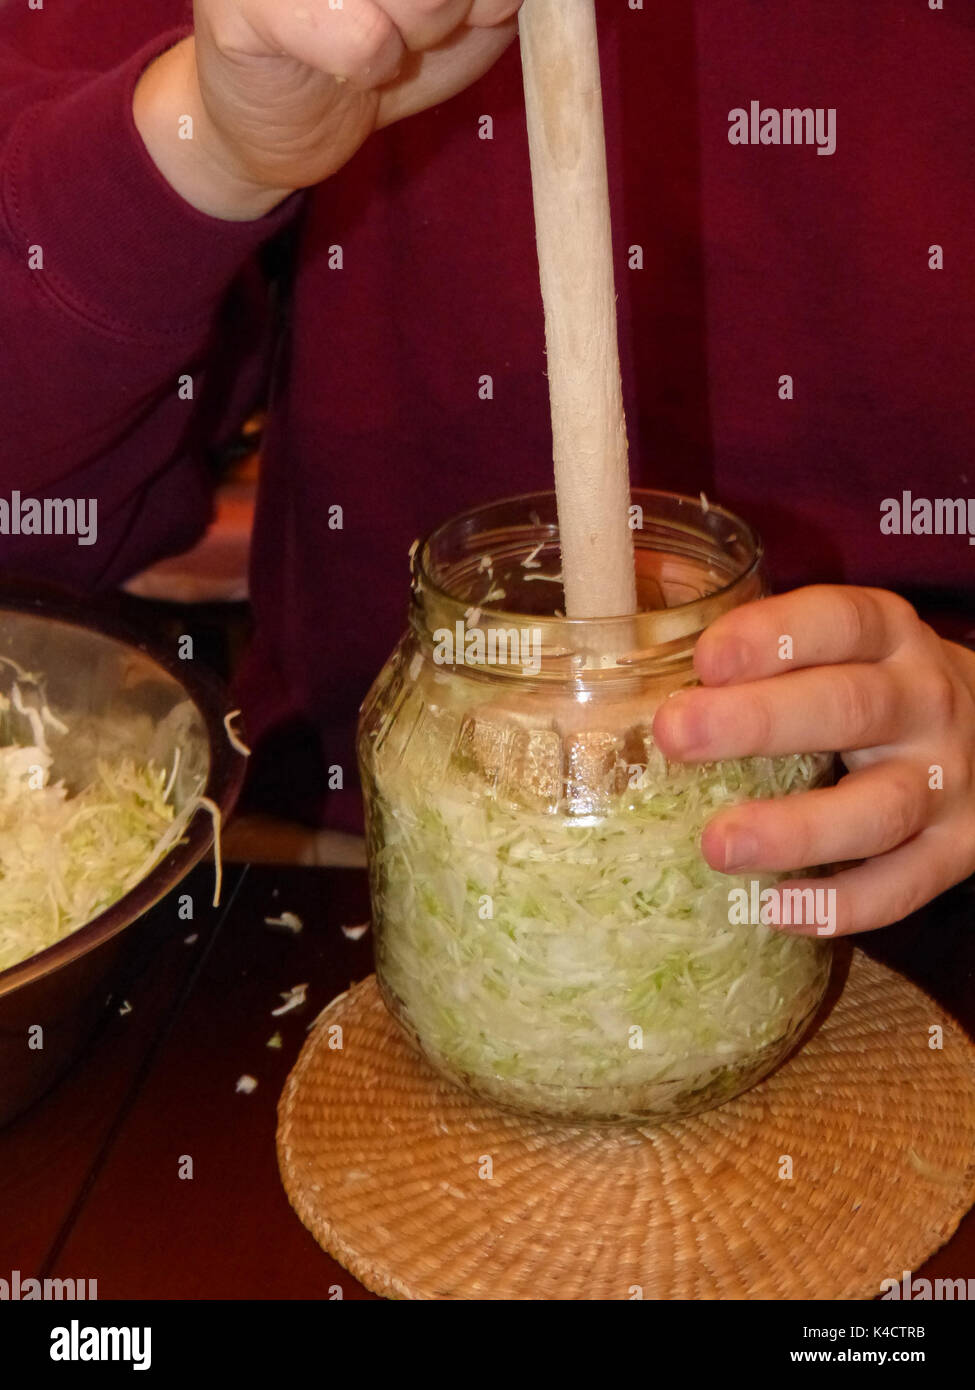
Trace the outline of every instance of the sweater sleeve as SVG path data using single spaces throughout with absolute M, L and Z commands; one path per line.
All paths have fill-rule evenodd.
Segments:
M 241 383 L 256 378 L 263 349 L 264 289 L 255 258 L 259 247 L 291 222 L 298 197 L 257 222 L 231 224 L 198 212 L 176 194 L 157 171 L 133 123 L 132 100 L 136 81 L 148 63 L 186 31 L 166 34 L 107 72 L 51 73 L 0 40 L 0 460 L 0 574 L 39 575 L 90 588 L 110 586 L 153 560 L 191 545 L 208 521 L 210 488 L 205 453 L 222 421 L 243 408 Z M 95 534 L 45 534 L 81 500 L 95 503 Z M 31 522 L 31 499 L 39 503 Z

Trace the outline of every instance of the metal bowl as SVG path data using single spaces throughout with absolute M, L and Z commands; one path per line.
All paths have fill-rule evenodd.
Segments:
M 88 783 L 98 757 L 120 752 L 170 768 L 178 764 L 171 794 L 178 815 L 201 793 L 214 801 L 224 816 L 231 810 L 242 781 L 246 758 L 229 743 L 225 725 L 226 700 L 217 682 L 194 669 L 194 662 L 151 651 L 112 621 L 87 617 L 74 605 L 42 599 L 0 602 L 0 687 L 6 689 L 12 662 L 39 678 L 49 710 L 69 728 L 65 735 L 50 726 L 51 776 L 76 789 Z M 124 931 L 174 888 L 211 846 L 214 832 L 210 816 L 200 807 L 188 822 L 181 841 L 123 897 L 60 941 L 0 973 L 0 1125 L 18 1115 L 61 1076 L 92 1035 L 131 957 Z M 40 1024 L 43 1035 L 28 1031 Z

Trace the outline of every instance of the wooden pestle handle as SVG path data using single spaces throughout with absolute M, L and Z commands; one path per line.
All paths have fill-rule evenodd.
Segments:
M 594 0 L 525 0 L 519 21 L 541 287 L 545 314 L 547 358 L 566 611 L 568 617 L 612 617 L 636 612 L 633 538 L 627 521 L 630 500 L 627 444 L 620 375 L 607 170 Z

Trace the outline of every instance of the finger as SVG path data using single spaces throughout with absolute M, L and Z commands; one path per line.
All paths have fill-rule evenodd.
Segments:
M 404 41 L 390 15 L 373 0 L 343 0 L 342 8 L 332 9 L 325 0 L 305 0 L 305 4 L 269 7 L 247 0 L 241 13 L 271 53 L 285 55 L 321 72 L 344 79 L 357 87 L 369 88 L 383 85 L 397 75 L 405 53 Z M 233 50 L 233 43 L 221 38 L 220 25 L 214 25 L 214 33 L 221 47 Z
M 442 102 L 462 90 L 488 70 L 517 35 L 517 25 L 513 22 L 492 28 L 462 30 L 435 49 L 409 57 L 402 71 L 415 80 L 421 72 L 429 82 L 412 81 L 396 83 L 381 90 L 376 125 L 381 128 L 424 108 L 427 102 L 423 92 L 435 85 Z
M 779 679 L 758 681 L 719 689 L 700 687 L 678 692 L 658 707 L 652 734 L 666 757 L 677 760 L 706 761 L 757 755 L 774 756 L 805 751 L 842 751 L 875 747 L 901 740 L 929 717 L 912 699 L 909 684 L 886 667 L 875 665 L 848 665 L 793 672 Z
M 471 0 L 380 0 L 381 6 L 396 27 L 407 48 L 412 51 L 421 51 L 435 46 L 456 30 L 466 19 L 471 9 Z
M 793 934 L 815 936 L 840 936 L 875 930 L 901 920 L 938 895 L 966 878 L 974 866 L 975 856 L 960 854 L 958 835 L 944 827 L 929 827 L 906 844 L 828 879 L 789 880 L 777 885 L 774 894 L 781 904 L 783 890 L 832 890 L 831 926 L 807 921 L 780 928 Z
M 794 669 L 831 664 L 880 661 L 894 653 L 920 624 L 913 607 L 898 596 L 882 589 L 818 585 L 746 604 L 720 617 L 702 634 L 695 649 L 694 666 L 706 686 L 760 679 Z
M 754 801 L 719 813 L 709 821 L 702 838 L 702 851 L 710 866 L 721 871 L 763 870 L 783 872 L 880 855 L 895 848 L 917 834 L 930 821 L 931 799 L 926 770 L 903 761 L 875 764 L 846 776 L 835 786 L 794 795 Z
M 521 7 L 522 0 L 475 0 L 465 22 L 472 27 L 491 27 L 504 22 L 516 15 Z

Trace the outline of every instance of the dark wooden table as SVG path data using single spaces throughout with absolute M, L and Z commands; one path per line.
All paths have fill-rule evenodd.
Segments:
M 196 921 L 179 922 L 174 897 L 162 902 L 136 930 L 147 934 L 146 966 L 126 991 L 131 1011 L 113 1011 L 85 1056 L 46 1098 L 0 1133 L 0 1275 L 97 1279 L 99 1299 L 313 1299 L 373 1297 L 320 1249 L 291 1211 L 278 1178 L 274 1142 L 277 1099 L 312 1021 L 329 1000 L 372 969 L 369 934 L 355 943 L 340 928 L 367 920 L 366 875 L 358 870 L 235 867 L 227 873 L 224 907 L 209 909 L 210 870 L 203 866 L 181 887 L 198 905 Z M 975 886 L 969 881 L 902 925 L 859 939 L 864 948 L 917 980 L 972 1032 L 975 1026 Z M 975 1211 L 948 1244 L 915 1274 L 931 1278 L 975 1278 Z M 271 1016 L 285 990 L 307 982 L 307 1004 L 280 1017 Z M 298 935 L 270 929 L 264 918 L 295 912 L 305 925 Z M 238 1093 L 235 1083 L 246 1073 L 259 1082 L 252 1094 Z M 273 1034 L 281 1033 L 281 1049 L 267 1048 Z

